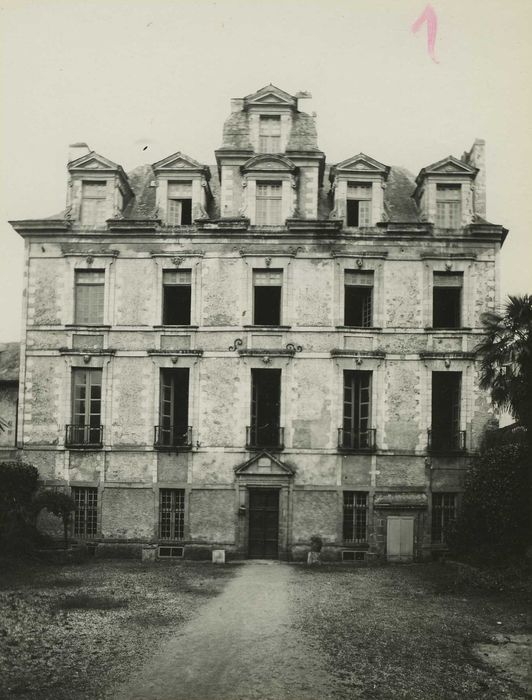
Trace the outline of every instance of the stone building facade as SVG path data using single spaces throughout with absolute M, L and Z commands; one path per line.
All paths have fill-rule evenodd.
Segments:
M 486 220 L 484 143 L 478 139 L 461 158 L 448 157 L 421 170 L 417 177 L 359 152 L 329 166 L 317 142 L 315 118 L 298 109 L 305 92 L 293 96 L 271 85 L 232 103 L 214 165 L 205 165 L 180 152 L 126 174 L 120 166 L 79 143 L 70 148 L 66 210 L 53 218 L 10 222 L 26 243 L 25 327 L 22 342 L 18 438 L 25 460 L 37 465 L 47 485 L 71 489 L 78 503 L 74 535 L 105 545 L 157 543 L 161 556 L 209 557 L 212 549 L 226 549 L 227 556 L 304 558 L 312 534 L 324 538 L 324 556 L 343 560 L 426 558 L 443 547 L 444 526 L 458 508 L 464 469 L 492 417 L 486 395 L 479 390 L 475 348 L 481 333 L 480 315 L 498 303 L 498 254 L 507 230 Z

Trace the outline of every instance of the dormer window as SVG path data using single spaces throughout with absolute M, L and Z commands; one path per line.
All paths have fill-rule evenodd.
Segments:
M 436 226 L 440 228 L 447 228 L 452 229 L 459 228 L 461 224 L 461 210 L 462 188 L 460 184 L 437 184 L 436 189 Z
M 349 227 L 367 227 L 371 226 L 372 183 L 353 183 L 349 182 L 347 189 L 346 214 L 346 225 Z
M 178 182 L 169 182 L 168 184 L 167 220 L 168 224 L 173 226 L 178 225 L 190 225 L 192 222 L 192 181 Z
M 282 182 L 257 182 L 256 189 L 256 225 L 281 225 L 282 221 Z
M 106 217 L 106 191 L 107 183 L 105 180 L 97 181 L 82 181 L 81 224 L 97 225 L 105 223 Z
M 281 150 L 281 120 L 280 115 L 261 115 L 259 125 L 259 151 L 262 153 L 279 153 Z

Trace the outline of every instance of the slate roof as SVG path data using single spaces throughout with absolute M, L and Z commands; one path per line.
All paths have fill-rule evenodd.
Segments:
M 0 383 L 14 383 L 19 381 L 19 365 L 20 343 L 16 342 L 10 342 L 8 343 L 0 343 Z

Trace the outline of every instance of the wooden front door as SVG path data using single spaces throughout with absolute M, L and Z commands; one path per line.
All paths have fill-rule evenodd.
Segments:
M 279 491 L 271 489 L 250 489 L 249 494 L 249 538 L 248 557 L 253 558 L 278 558 L 279 521 Z
M 389 561 L 404 562 L 412 561 L 413 557 L 414 541 L 414 516 L 389 516 L 387 519 L 387 557 Z

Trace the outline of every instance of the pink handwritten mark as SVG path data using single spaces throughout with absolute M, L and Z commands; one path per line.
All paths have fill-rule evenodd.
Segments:
M 428 52 L 432 60 L 436 63 L 438 63 L 434 53 L 438 22 L 435 11 L 431 5 L 427 3 L 427 5 L 422 13 L 412 26 L 412 32 L 416 33 L 426 21 L 427 25 L 427 32 Z

